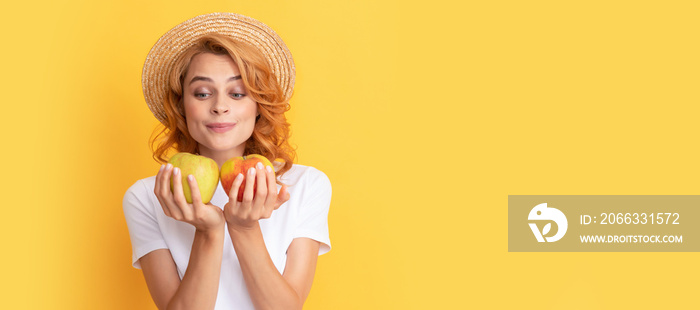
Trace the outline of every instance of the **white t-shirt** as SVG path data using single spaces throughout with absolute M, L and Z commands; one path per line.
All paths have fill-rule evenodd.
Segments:
M 274 264 L 280 273 L 284 271 L 286 260 L 286 252 L 293 239 L 303 237 L 309 238 L 320 242 L 319 256 L 330 250 L 330 243 L 327 220 L 331 197 L 331 183 L 324 173 L 312 167 L 295 165 L 278 180 L 287 185 L 291 199 L 285 203 L 268 218 L 259 220 L 266 247 Z M 124 197 L 123 206 L 131 240 L 133 253 L 132 258 L 132 265 L 140 270 L 139 259 L 155 249 L 169 249 L 176 264 L 180 279 L 183 278 L 188 265 L 195 230 L 194 226 L 171 218 L 165 215 L 154 193 L 155 176 L 138 181 L 128 189 Z M 220 280 L 215 309 L 254 309 L 252 302 L 247 290 L 237 256 L 234 250 L 230 235 L 226 231 L 224 245 Z M 210 203 L 223 208 L 229 199 L 220 182 Z

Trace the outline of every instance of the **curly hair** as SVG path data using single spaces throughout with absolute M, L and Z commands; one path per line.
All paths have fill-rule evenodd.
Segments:
M 205 53 L 230 56 L 238 67 L 244 84 L 249 95 L 257 104 L 259 115 L 256 121 L 252 135 L 245 143 L 244 155 L 259 154 L 268 158 L 271 162 L 278 158 L 284 161 L 284 165 L 279 167 L 276 175 L 282 175 L 292 167 L 296 154 L 294 148 L 289 144 L 288 139 L 290 135 L 290 125 L 287 121 L 284 113 L 289 110 L 289 105 L 280 86 L 269 65 L 261 53 L 252 46 L 233 40 L 227 36 L 216 34 L 210 34 L 200 39 L 176 60 L 174 68 L 169 75 L 169 84 L 170 90 L 163 103 L 166 117 L 159 132 L 153 135 L 150 141 L 154 159 L 161 164 L 167 162 L 167 152 L 173 150 L 180 152 L 199 153 L 198 144 L 190 135 L 186 123 L 183 102 L 183 82 L 192 59 L 198 54 Z

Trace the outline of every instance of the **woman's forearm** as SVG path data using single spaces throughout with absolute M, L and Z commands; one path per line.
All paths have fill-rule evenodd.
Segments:
M 213 232 L 206 232 L 196 231 L 193 242 L 190 258 L 187 269 L 179 286 L 175 294 L 169 303 L 167 309 L 214 309 L 218 290 L 223 252 L 224 234 L 224 229 Z
M 229 226 L 228 230 L 232 240 L 235 251 L 239 260 L 245 282 L 251 298 L 256 309 L 301 309 L 303 304 L 301 297 L 279 272 L 274 265 L 266 248 L 260 228 L 258 223 L 251 229 L 237 230 Z

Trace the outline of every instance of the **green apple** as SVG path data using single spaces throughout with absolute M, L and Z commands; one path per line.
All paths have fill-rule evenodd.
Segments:
M 181 171 L 181 177 L 184 195 L 188 203 L 192 203 L 191 189 L 187 180 L 187 175 L 193 175 L 196 180 L 200 193 L 202 202 L 206 204 L 211 200 L 219 182 L 219 169 L 217 164 L 213 159 L 203 156 L 196 155 L 184 152 L 180 152 L 172 156 L 169 161 L 174 167 L 178 167 Z M 173 190 L 173 182 L 171 177 L 171 190 Z

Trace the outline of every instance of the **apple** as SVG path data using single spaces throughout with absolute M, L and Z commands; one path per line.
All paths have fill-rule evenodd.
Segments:
M 219 169 L 217 164 L 213 159 L 203 156 L 196 155 L 185 152 L 181 152 L 172 156 L 169 161 L 174 167 L 178 167 L 181 171 L 181 177 L 184 195 L 188 203 L 192 203 L 191 191 L 187 179 L 187 175 L 193 175 L 196 180 L 200 193 L 202 202 L 206 204 L 210 201 L 218 185 L 219 179 Z M 171 190 L 173 190 L 173 182 L 171 178 Z
M 258 162 L 262 163 L 264 166 L 268 166 L 274 169 L 272 163 L 264 156 L 256 154 L 252 154 L 250 155 L 231 158 L 224 163 L 221 168 L 221 179 L 222 185 L 226 193 L 229 193 L 231 189 L 235 179 L 238 174 L 242 174 L 244 177 L 243 182 L 240 187 L 238 192 L 237 199 L 238 201 L 242 201 L 244 191 L 246 182 L 247 171 L 251 168 L 256 166 Z M 257 181 L 254 188 L 254 193 L 257 187 Z

